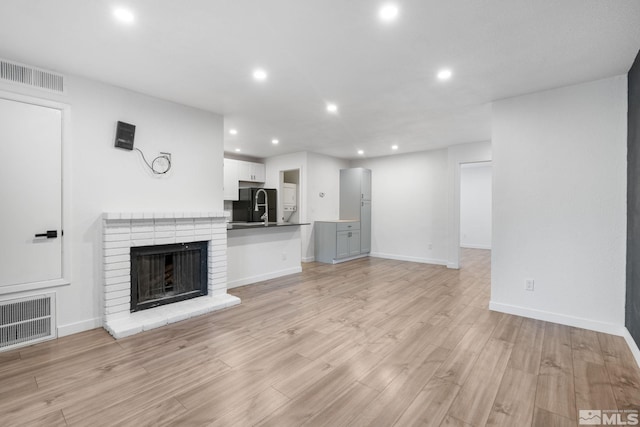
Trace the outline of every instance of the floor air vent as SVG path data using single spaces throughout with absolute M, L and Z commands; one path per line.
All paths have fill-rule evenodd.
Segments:
M 0 80 L 12 82 L 59 93 L 64 93 L 64 76 L 59 74 L 54 73 L 40 69 L 0 59 Z
M 0 301 L 0 351 L 6 350 L 21 346 L 29 345 L 56 337 L 55 316 L 55 294 L 46 294 L 5 301 Z

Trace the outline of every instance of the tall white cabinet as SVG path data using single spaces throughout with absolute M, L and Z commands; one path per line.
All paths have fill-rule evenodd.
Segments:
M 371 252 L 371 170 L 363 168 L 340 169 L 340 219 L 358 221 L 360 226 L 360 253 L 365 254 Z

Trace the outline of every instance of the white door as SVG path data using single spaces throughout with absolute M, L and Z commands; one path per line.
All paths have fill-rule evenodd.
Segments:
M 0 201 L 2 207 L 0 211 L 0 287 L 5 286 L 62 279 L 62 184 L 61 170 L 62 142 L 62 112 L 57 109 L 4 99 L 0 99 Z M 37 238 L 35 234 L 46 234 Z M 53 232 L 57 233 L 57 237 L 53 238 Z

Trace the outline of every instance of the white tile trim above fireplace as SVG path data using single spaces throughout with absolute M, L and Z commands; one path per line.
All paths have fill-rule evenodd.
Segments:
M 181 213 L 103 213 L 103 302 L 104 326 L 116 339 L 216 310 L 232 306 L 240 303 L 240 299 L 227 293 L 227 238 L 226 221 L 229 216 L 229 212 Z M 131 290 L 130 247 L 194 242 L 208 240 L 208 295 L 193 299 L 132 313 L 130 311 Z

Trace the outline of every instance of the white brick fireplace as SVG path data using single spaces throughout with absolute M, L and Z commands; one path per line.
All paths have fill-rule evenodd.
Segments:
M 103 213 L 103 295 L 104 327 L 116 338 L 120 338 L 213 311 L 239 304 L 240 299 L 227 293 L 227 237 L 226 220 L 230 214 L 226 212 L 208 212 L 204 213 Z M 132 313 L 130 309 L 131 293 L 131 267 L 130 253 L 131 247 L 185 243 L 199 241 L 208 241 L 208 295 Z

